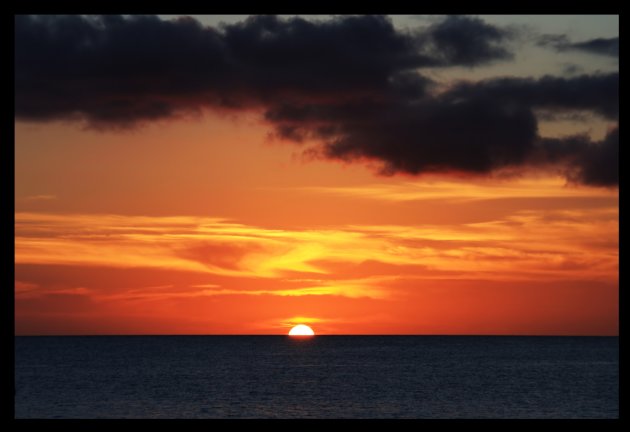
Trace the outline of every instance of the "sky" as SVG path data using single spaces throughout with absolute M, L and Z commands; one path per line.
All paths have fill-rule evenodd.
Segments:
M 295 324 L 309 324 L 317 334 L 421 334 L 618 335 L 619 272 L 619 16 L 57 16 L 15 16 L 15 332 L 19 335 L 112 334 L 285 334 Z

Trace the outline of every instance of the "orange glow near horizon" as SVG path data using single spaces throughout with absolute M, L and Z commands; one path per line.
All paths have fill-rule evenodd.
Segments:
M 43 128 L 16 123 L 16 200 L 15 227 L 15 334 L 287 334 L 287 329 L 300 324 L 316 326 L 318 334 L 531 334 L 618 335 L 619 233 L 618 190 L 572 185 L 553 173 L 458 180 L 445 177 L 378 177 L 370 167 L 296 158 L 292 150 L 267 140 L 267 130 L 257 122 L 212 118 L 203 122 L 152 126 L 140 133 L 109 135 L 56 124 Z

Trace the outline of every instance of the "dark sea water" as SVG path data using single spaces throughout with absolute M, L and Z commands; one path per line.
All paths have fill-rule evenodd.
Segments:
M 283 336 L 114 336 L 110 337 L 15 337 L 15 418 L 617 418 L 619 414 L 619 364 L 618 337 L 340 336 L 320 336 L 302 340 Z

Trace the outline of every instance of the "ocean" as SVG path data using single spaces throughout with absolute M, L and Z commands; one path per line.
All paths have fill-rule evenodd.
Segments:
M 619 418 L 619 341 L 616 337 L 417 336 L 319 336 L 303 339 L 280 336 L 55 336 L 55 337 L 15 337 L 15 418 L 222 418 L 470 418 Z

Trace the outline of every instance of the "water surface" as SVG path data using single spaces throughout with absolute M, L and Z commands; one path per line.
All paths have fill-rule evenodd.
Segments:
M 303 339 L 280 336 L 94 336 L 90 337 L 15 337 L 15 418 L 618 418 L 618 337 L 353 336 L 319 336 Z

